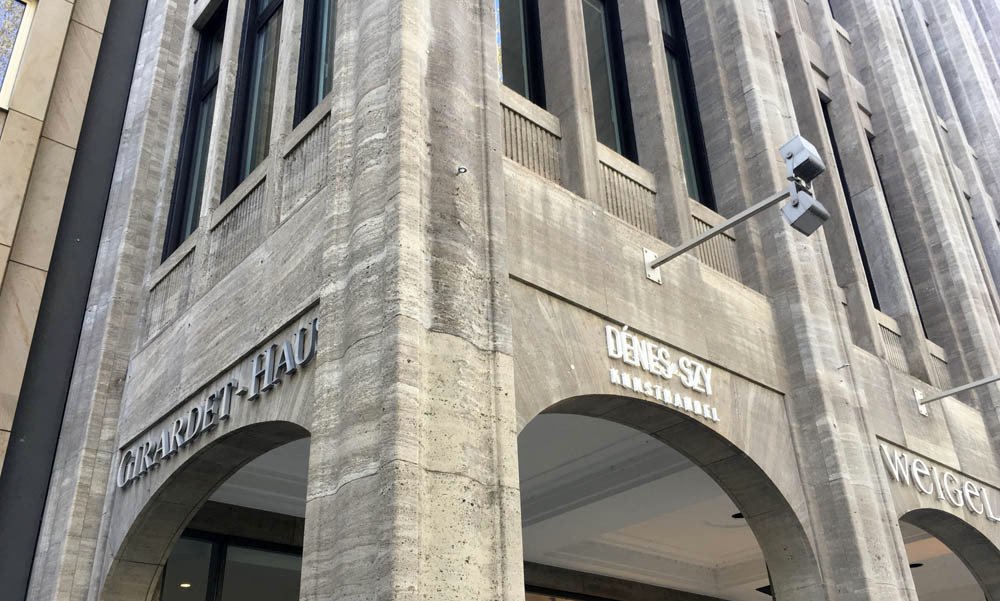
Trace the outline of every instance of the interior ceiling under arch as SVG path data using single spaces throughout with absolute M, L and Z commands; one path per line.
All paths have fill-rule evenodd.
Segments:
M 605 420 L 575 415 L 541 414 L 528 424 L 518 438 L 521 483 L 524 550 L 526 561 L 688 591 L 732 601 L 766 601 L 769 597 L 757 590 L 769 584 L 761 548 L 744 520 L 730 517 L 739 510 L 711 478 L 677 451 L 643 433 Z M 941 542 L 913 526 L 902 525 L 910 561 L 925 564 L 913 571 L 920 601 L 982 601 L 983 594 L 964 566 Z

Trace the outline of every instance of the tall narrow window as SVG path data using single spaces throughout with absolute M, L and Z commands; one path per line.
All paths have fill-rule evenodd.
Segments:
M 821 97 L 821 104 L 828 135 L 830 139 L 838 173 L 845 198 L 852 227 L 859 251 L 873 305 L 876 309 L 880 309 L 880 304 L 871 271 L 867 254 L 853 203 L 849 185 L 845 175 L 838 146 L 833 128 L 829 110 L 829 101 Z
M 215 103 L 222 42 L 225 6 L 217 8 L 216 14 L 202 31 L 193 69 L 187 110 L 165 239 L 163 258 L 167 257 L 197 228 L 203 193 L 207 160 L 207 152 Z
M 248 0 L 247 9 L 233 112 L 233 125 L 231 129 L 224 187 L 224 194 L 230 193 L 267 157 L 269 149 L 282 12 L 282 0 Z
M 300 56 L 299 77 L 296 102 L 296 124 L 315 108 L 332 88 L 336 27 L 337 0 L 307 0 L 303 20 L 303 32 Z
M 498 0 L 498 43 L 500 47 L 501 72 L 501 80 L 503 84 L 540 106 L 545 107 L 545 101 L 541 55 L 541 42 L 537 0 Z
M 627 88 L 620 25 L 616 0 L 582 0 L 583 6 L 585 32 L 597 135 L 600 142 L 632 160 L 637 160 Z
M 680 143 L 687 190 L 689 197 L 715 210 L 715 204 L 700 118 L 684 25 L 678 0 L 658 0 L 663 41 L 666 52 L 673 105 Z
M 878 160 L 874 151 L 873 140 L 872 136 L 866 136 L 868 147 L 873 164 L 875 166 L 876 174 L 883 199 L 888 199 Z M 917 297 L 913 288 L 911 276 L 904 255 L 903 266 L 904 270 L 910 290 L 912 296 L 917 309 L 917 316 L 921 324 L 923 332 L 925 338 L 929 338 L 927 334 L 926 325 L 924 322 Z M 898 234 L 891 211 L 887 210 L 896 240 L 896 244 L 902 254 L 902 245 L 900 244 Z

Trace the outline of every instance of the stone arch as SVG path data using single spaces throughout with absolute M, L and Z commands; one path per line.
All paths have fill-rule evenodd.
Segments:
M 985 534 L 968 522 L 953 514 L 939 509 L 927 508 L 920 508 L 909 511 L 900 517 L 900 521 L 916 526 L 935 537 L 951 550 L 967 568 L 982 589 L 987 601 L 1000 601 L 1000 550 Z
M 781 601 L 814 601 L 827 598 L 824 581 L 812 546 L 801 521 L 783 493 L 759 465 L 738 447 L 704 423 L 661 405 L 630 397 L 611 395 L 585 395 L 565 399 L 546 408 L 540 413 L 581 415 L 607 420 L 642 432 L 664 443 L 685 456 L 709 475 L 731 499 L 743 514 L 761 549 L 770 572 L 775 598 Z
M 112 539 L 109 545 L 112 555 L 104 565 L 109 565 L 99 598 L 103 601 L 151 601 L 157 598 L 162 571 L 173 546 L 189 522 L 217 488 L 248 462 L 280 446 L 310 436 L 309 431 L 297 424 L 285 421 L 268 421 L 245 426 L 214 440 L 189 458 L 163 481 L 151 495 L 141 497 L 147 501 L 135 514 L 136 518 L 124 527 L 118 544 Z

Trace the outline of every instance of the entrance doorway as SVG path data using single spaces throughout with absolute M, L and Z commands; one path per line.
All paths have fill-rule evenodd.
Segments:
M 163 573 L 161 601 L 298 601 L 303 527 L 305 511 L 309 439 L 302 439 L 279 447 L 262 455 L 244 466 L 218 488 L 186 527 L 181 537 L 172 548 Z
M 904 522 L 900 525 L 913 580 L 919 601 L 983 601 L 984 596 L 983 590 L 961 560 L 937 538 L 916 526 Z
M 934 509 L 918 509 L 901 516 L 900 526 L 918 599 L 924 601 L 1000 601 L 1000 550 L 981 532 L 969 523 L 950 513 Z
M 739 452 L 701 424 L 686 421 L 660 431 L 656 438 L 618 420 L 591 417 L 567 412 L 539 414 L 523 429 L 518 438 L 525 575 L 528 601 L 611 599 L 617 601 L 663 598 L 699 600 L 766 601 L 778 593 L 774 587 L 785 586 L 781 599 L 814 599 L 822 596 L 819 580 L 810 583 L 814 563 L 810 552 L 803 549 L 804 536 L 798 527 L 774 528 L 775 524 L 795 520 L 791 510 L 759 470 L 736 471 L 737 461 L 722 453 Z M 753 530 L 751 521 L 765 513 L 767 542 L 783 551 L 769 570 L 767 555 Z M 679 435 L 684 452 L 667 445 L 670 430 Z M 751 503 L 743 502 L 754 494 L 760 497 Z M 784 581 L 771 583 L 777 573 Z

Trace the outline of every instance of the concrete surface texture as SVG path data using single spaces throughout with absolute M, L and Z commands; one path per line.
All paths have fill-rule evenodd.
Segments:
M 639 157 L 635 166 L 597 142 L 580 3 L 540 1 L 541 48 L 547 106 L 519 110 L 498 79 L 494 2 L 485 0 L 376 0 L 338 3 L 333 91 L 301 124 L 292 121 L 304 6 L 300 0 L 284 0 L 270 155 L 227 197 L 221 195 L 246 2 L 150 0 L 108 214 L 35 562 L 30 599 L 42 601 L 127 601 L 158 598 L 161 574 L 172 544 L 219 484 L 246 462 L 283 443 L 310 438 L 301 599 L 524 599 L 525 583 L 595 590 L 588 577 L 523 562 L 517 434 L 542 411 L 599 417 L 651 435 L 679 451 L 713 478 L 744 514 L 765 556 L 778 600 L 917 600 L 899 525 L 902 518 L 936 535 L 970 567 L 989 599 L 998 599 L 1000 524 L 893 480 L 879 449 L 884 442 L 965 476 L 1000 496 L 1000 387 L 994 385 L 933 405 L 927 418 L 916 413 L 914 389 L 926 395 L 1000 371 L 996 153 L 1000 151 L 1000 103 L 995 79 L 1000 8 L 996 0 L 680 0 L 718 215 L 687 198 L 677 121 L 656 0 L 619 0 L 624 60 Z M 232 379 L 246 380 L 257 355 L 315 319 L 321 324 L 316 361 L 170 459 L 127 488 L 116 483 L 124 448 L 169 424 Z M 160 259 L 199 30 L 216 9 L 228 11 L 199 228 L 165 260 Z M 662 285 L 645 279 L 643 247 L 662 252 L 786 185 L 780 145 L 800 131 L 816 143 L 829 170 L 815 186 L 833 218 L 812 238 L 794 231 L 774 209 L 736 228 L 730 239 L 661 267 Z M 605 337 L 609 324 L 711 368 L 712 391 L 683 391 L 696 402 L 718 408 L 719 422 L 615 381 Z M 557 138 L 559 183 L 510 157 L 518 136 Z M 619 601 L 659 597 L 654 587 L 604 581 L 602 590 Z M 636 221 L 642 199 L 653 195 L 654 233 Z

